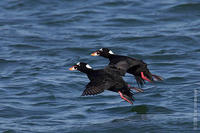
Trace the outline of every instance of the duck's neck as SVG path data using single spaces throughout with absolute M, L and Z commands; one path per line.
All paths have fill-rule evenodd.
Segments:
M 104 58 L 108 58 L 109 60 L 116 56 L 115 54 L 106 54 L 108 55 L 103 55 Z
M 89 74 L 93 72 L 95 70 L 91 69 L 80 69 L 82 70 L 78 70 L 88 75 Z

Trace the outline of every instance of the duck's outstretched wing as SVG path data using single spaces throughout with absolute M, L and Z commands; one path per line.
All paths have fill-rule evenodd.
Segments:
M 96 95 L 101 93 L 105 91 L 103 90 L 106 90 L 112 87 L 113 85 L 113 83 L 108 81 L 105 81 L 97 82 L 92 81 L 90 82 L 86 85 L 86 89 L 83 91 L 82 96 L 89 95 Z

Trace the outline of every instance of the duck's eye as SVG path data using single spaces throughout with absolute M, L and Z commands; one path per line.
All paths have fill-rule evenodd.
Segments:
M 77 66 L 73 66 L 75 67 L 73 68 L 77 70 Z

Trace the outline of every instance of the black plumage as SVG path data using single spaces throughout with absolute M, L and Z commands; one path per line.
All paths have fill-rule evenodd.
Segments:
M 134 100 L 133 98 L 133 94 L 130 89 L 132 88 L 128 86 L 128 85 L 119 74 L 119 71 L 108 66 L 103 69 L 93 70 L 88 64 L 82 62 L 78 63 L 69 69 L 72 70 L 78 70 L 86 74 L 87 74 L 88 77 L 90 81 L 86 86 L 86 89 L 83 91 L 82 96 L 89 95 L 95 95 L 104 92 L 104 90 L 107 90 L 119 93 L 121 97 L 122 98 L 128 102 L 132 104 Z
M 98 50 L 91 54 L 93 56 L 101 56 L 109 59 L 109 66 L 118 70 L 121 76 L 124 76 L 126 73 L 127 72 L 135 76 L 135 78 L 139 87 L 141 87 L 143 86 L 145 82 L 144 80 L 151 82 L 155 81 L 154 80 L 153 77 L 158 80 L 162 80 L 163 79 L 159 76 L 152 74 L 147 67 L 147 64 L 141 60 L 133 58 L 127 56 L 117 55 L 115 54 L 110 50 L 106 48 L 102 48 Z

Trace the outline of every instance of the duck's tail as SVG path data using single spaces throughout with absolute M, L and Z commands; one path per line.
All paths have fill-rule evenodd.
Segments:
M 153 74 L 152 75 L 155 79 L 159 81 L 163 81 L 163 78 L 160 76 Z

